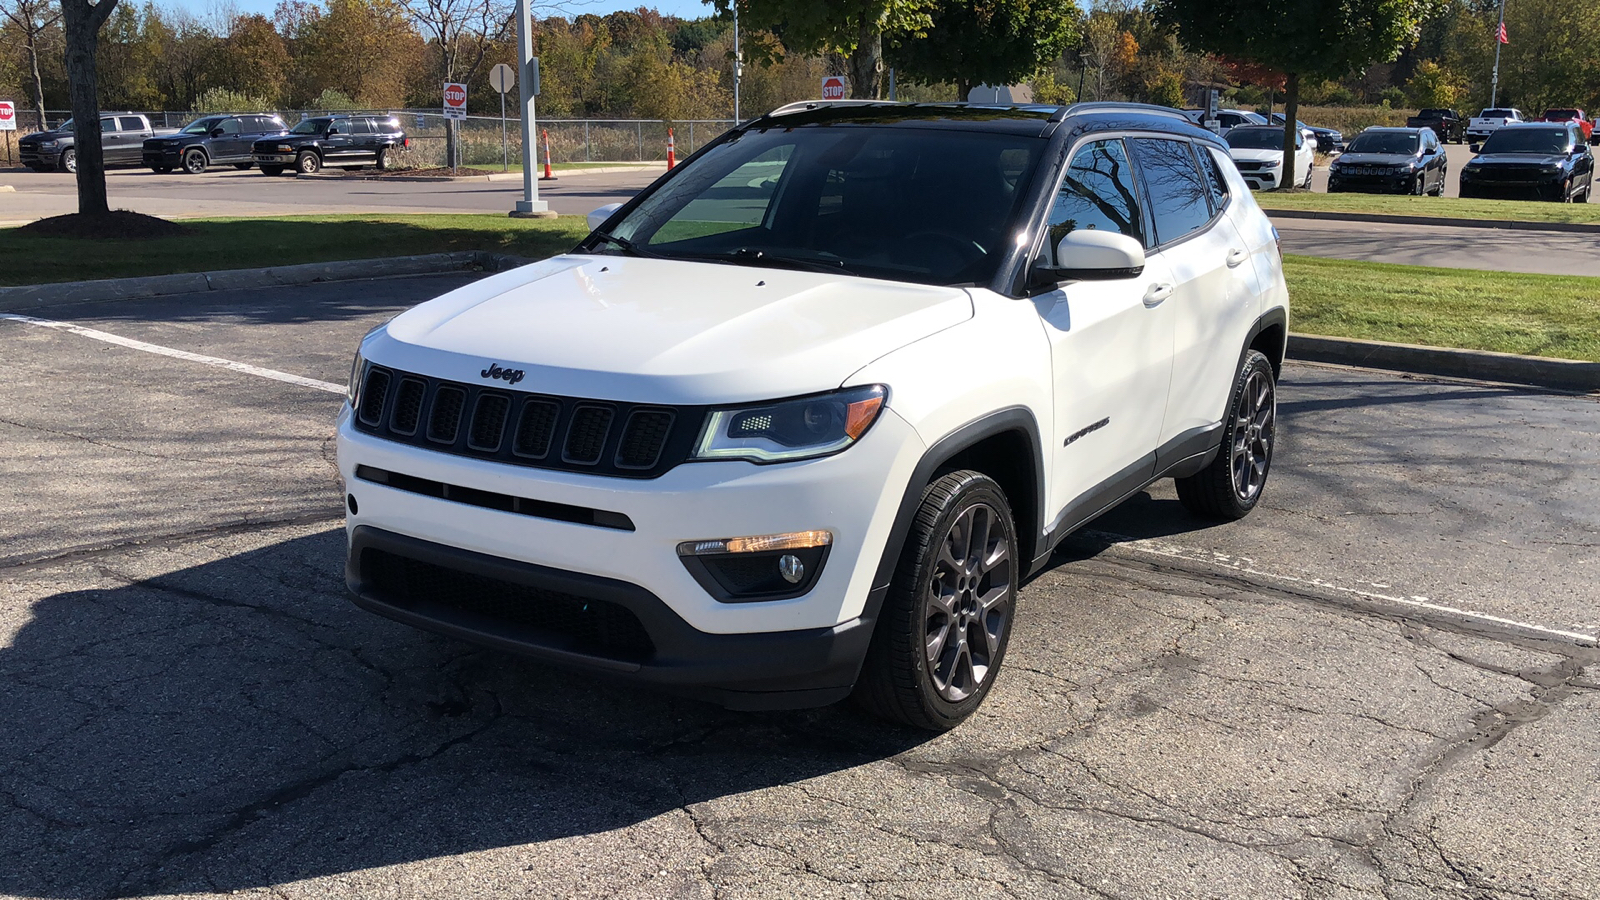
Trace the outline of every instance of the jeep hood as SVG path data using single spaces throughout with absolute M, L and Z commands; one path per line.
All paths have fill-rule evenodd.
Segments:
M 1417 162 L 1419 158 L 1414 154 L 1388 153 L 1372 153 L 1368 152 L 1354 153 L 1347 152 L 1338 158 L 1338 163 L 1353 165 L 1404 165 Z
M 395 318 L 363 345 L 369 358 L 386 365 L 468 383 L 485 382 L 481 373 L 492 364 L 526 371 L 517 390 L 639 402 L 711 404 L 760 400 L 838 388 L 856 370 L 882 355 L 971 318 L 972 302 L 964 290 L 830 274 L 710 263 L 626 257 L 565 255 L 484 279 L 423 304 Z
M 1272 161 L 1282 161 L 1283 153 L 1281 149 L 1264 149 L 1230 148 L 1230 157 L 1237 161 L 1265 162 Z

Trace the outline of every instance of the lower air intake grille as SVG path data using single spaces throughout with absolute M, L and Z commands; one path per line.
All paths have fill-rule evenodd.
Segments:
M 371 365 L 364 377 L 355 423 L 357 430 L 393 441 L 459 455 L 493 459 L 517 465 L 634 478 L 654 478 L 688 459 L 706 414 L 704 408 L 640 406 L 626 403 L 510 392 L 473 384 L 446 381 Z
M 607 658 L 640 661 L 654 653 L 653 642 L 633 611 L 613 603 L 507 582 L 421 561 L 380 550 L 366 549 L 361 554 L 361 578 L 382 600 L 407 608 L 420 604 L 434 604 L 530 632 L 547 644 Z

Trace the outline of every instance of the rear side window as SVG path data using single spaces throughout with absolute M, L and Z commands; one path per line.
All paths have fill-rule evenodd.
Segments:
M 359 119 L 354 121 L 353 133 L 358 134 L 369 135 L 377 132 L 371 119 Z
M 118 122 L 122 131 L 141 131 L 145 129 L 145 124 L 143 120 L 136 116 L 119 117 Z
M 1142 222 L 1135 181 L 1122 140 L 1104 140 L 1090 143 L 1080 148 L 1074 156 L 1053 203 L 1048 220 L 1050 256 L 1061 238 L 1072 231 L 1081 229 L 1110 231 L 1131 237 L 1144 243 Z
M 1211 196 L 1213 209 L 1219 211 L 1226 206 L 1229 195 L 1229 190 L 1225 175 L 1220 169 L 1216 155 L 1203 147 L 1197 146 L 1196 151 L 1199 158 L 1200 169 Z
M 1149 195 L 1156 243 L 1165 244 L 1178 240 L 1203 229 L 1213 216 L 1210 201 L 1212 190 L 1197 166 L 1188 142 L 1167 139 L 1135 138 L 1129 141 Z

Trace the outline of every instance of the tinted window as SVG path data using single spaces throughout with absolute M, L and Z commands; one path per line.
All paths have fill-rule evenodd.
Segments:
M 365 135 L 370 135 L 378 132 L 372 119 L 361 119 L 355 121 L 355 128 L 353 133 Z
M 1209 198 L 1212 190 L 1199 170 L 1188 143 L 1181 141 L 1162 139 L 1134 138 L 1130 142 L 1150 199 L 1150 208 L 1157 242 L 1164 244 L 1177 240 L 1202 229 L 1209 222 L 1212 213 Z
M 291 132 L 295 134 L 319 134 L 324 133 L 331 121 L 326 118 L 314 118 L 303 120 L 295 125 Z
M 1229 193 L 1228 185 L 1217 158 L 1216 154 L 1205 148 L 1196 146 L 1196 150 L 1200 160 L 1200 167 L 1202 174 L 1206 181 L 1212 197 L 1214 210 L 1221 210 L 1226 204 Z
M 1517 126 L 1498 130 L 1489 136 L 1479 149 L 1485 154 L 1502 153 L 1521 153 L 1560 154 L 1568 152 L 1570 144 L 1570 130 L 1562 127 L 1538 127 Z
M 130 116 L 128 117 L 119 117 L 120 130 L 125 131 L 141 131 L 145 129 L 145 124 L 143 120 L 136 116 Z
M 1078 229 L 1105 230 L 1127 235 L 1143 242 L 1143 229 L 1134 179 L 1122 140 L 1108 140 L 1087 144 L 1076 153 L 1058 191 L 1049 216 L 1048 254 L 1053 258 L 1055 246 L 1064 235 Z
M 1480 117 L 1489 118 L 1510 118 L 1516 116 L 1516 111 L 1512 109 L 1498 108 L 1485 109 L 1481 112 Z
M 189 134 L 207 134 L 220 120 L 214 117 L 208 118 L 198 119 L 182 128 L 180 133 Z
M 1416 134 L 1405 132 L 1364 132 L 1348 143 L 1345 153 L 1399 154 L 1408 155 L 1415 153 L 1418 148 L 1418 138 Z
M 225 135 L 237 135 L 242 133 L 241 121 L 236 118 L 230 118 L 222 121 L 219 126 Z
M 100 125 L 102 133 L 108 133 L 118 131 L 115 117 L 107 117 L 100 120 Z

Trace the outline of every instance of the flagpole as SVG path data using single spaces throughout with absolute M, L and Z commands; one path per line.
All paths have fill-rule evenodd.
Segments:
M 1498 80 L 1501 50 L 1503 44 L 1502 37 L 1504 33 L 1504 18 L 1505 0 L 1501 0 L 1499 10 L 1499 22 L 1495 36 L 1496 50 L 1494 68 L 1492 77 L 1491 98 L 1490 107 L 1495 107 L 1497 103 Z

